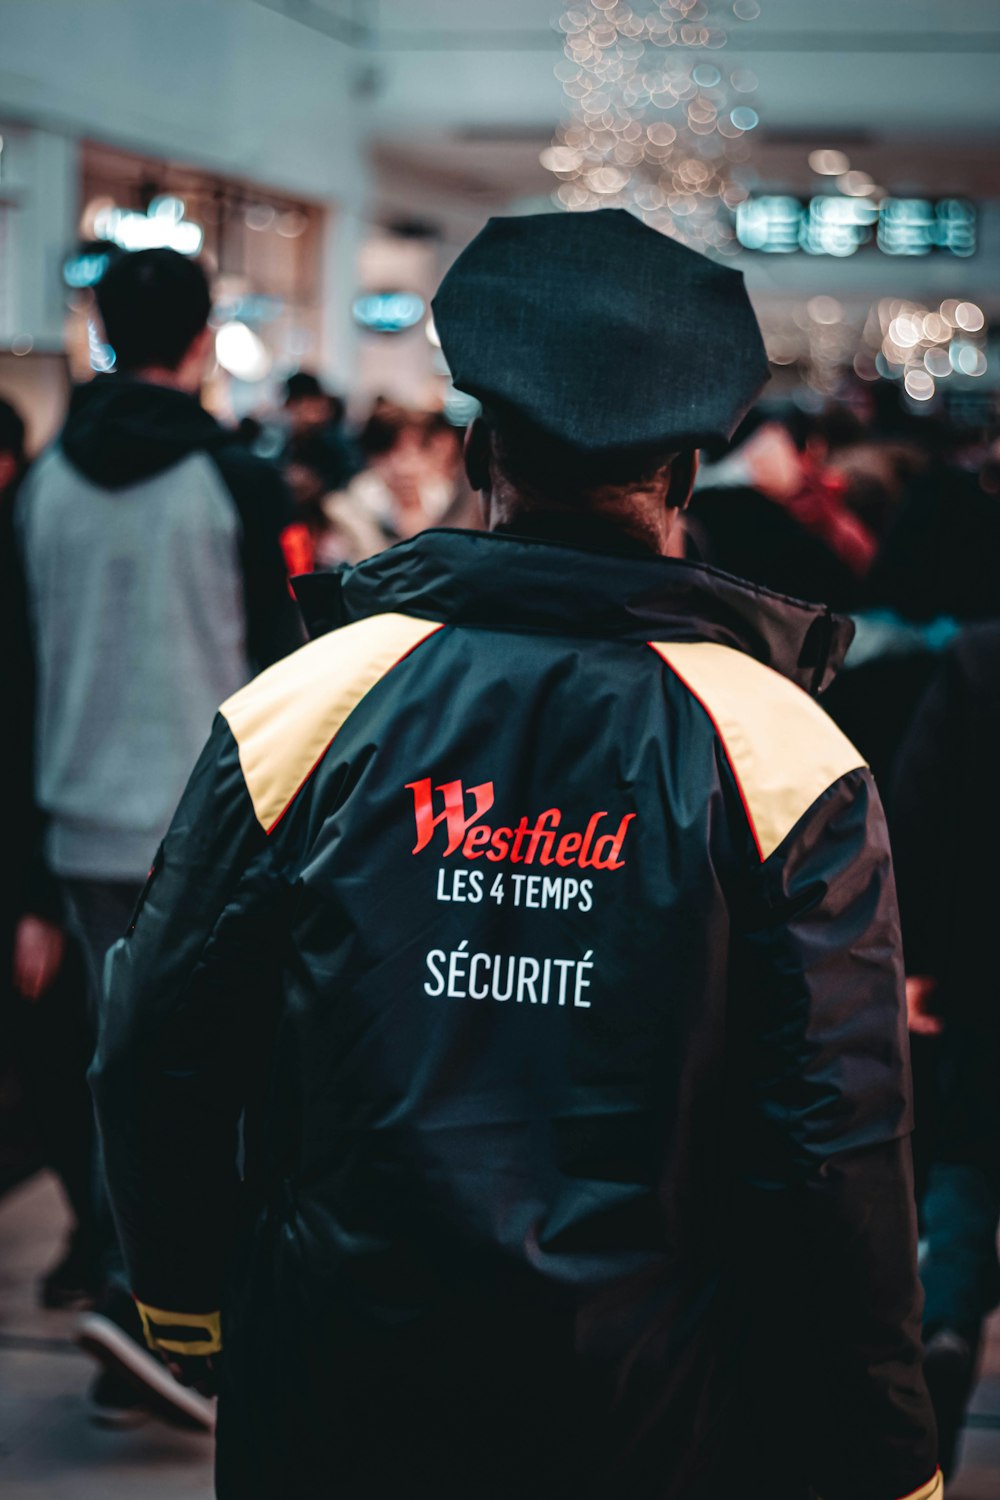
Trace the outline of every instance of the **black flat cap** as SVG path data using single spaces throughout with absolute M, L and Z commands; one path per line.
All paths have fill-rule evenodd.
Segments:
M 768 378 L 767 357 L 741 273 L 716 263 L 647 226 L 623 209 L 492 218 L 449 269 L 432 304 L 436 325 L 455 385 L 489 405 L 506 408 L 568 445 L 594 454 L 631 447 L 718 447 L 729 438 Z

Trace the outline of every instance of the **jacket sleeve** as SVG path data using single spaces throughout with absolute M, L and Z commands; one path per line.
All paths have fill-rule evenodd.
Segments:
M 306 635 L 290 588 L 281 535 L 293 517 L 292 501 L 279 470 L 274 465 L 242 449 L 227 445 L 216 454 L 216 461 L 239 513 L 242 531 L 241 541 L 247 621 L 248 652 L 254 669 L 259 672 L 302 645 Z
M 824 1500 L 893 1500 L 919 1492 L 936 1474 L 936 1434 L 921 1365 L 920 1325 L 922 1301 L 916 1266 L 916 1230 L 909 1143 L 911 1109 L 901 951 L 893 876 L 884 817 L 871 774 L 860 768 L 834 782 L 756 872 L 736 925 L 734 1019 L 748 1078 L 741 1165 L 752 1235 L 760 1244 L 761 1295 L 784 1311 L 784 1372 L 803 1394 L 801 1446 L 809 1480 Z
M 190 1352 L 208 1353 L 217 1346 L 220 1283 L 239 1205 L 238 1128 L 277 999 L 283 907 L 264 834 L 255 817 L 229 726 L 219 716 L 156 859 L 129 929 L 108 956 L 99 1040 L 90 1074 L 104 1150 L 110 1196 L 130 1282 L 151 1337 L 195 1338 Z

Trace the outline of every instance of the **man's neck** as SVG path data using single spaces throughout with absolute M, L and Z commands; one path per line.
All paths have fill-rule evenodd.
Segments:
M 663 555 L 657 536 L 651 532 L 628 529 L 602 516 L 583 511 L 575 512 L 552 509 L 531 508 L 505 516 L 503 520 L 491 526 L 491 530 L 506 535 L 528 537 L 611 554 L 644 557 Z
M 604 507 L 599 505 L 574 506 L 540 503 L 532 497 L 523 498 L 509 485 L 491 494 L 487 504 L 488 528 L 514 534 L 545 536 L 571 543 L 578 536 L 580 545 L 600 545 L 603 550 L 622 550 L 667 556 L 674 513 L 668 510 L 661 495 L 637 496 L 629 506 Z

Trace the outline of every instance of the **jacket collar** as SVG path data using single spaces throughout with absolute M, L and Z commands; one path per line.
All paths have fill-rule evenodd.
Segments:
M 852 623 L 821 605 L 788 598 L 696 563 L 627 551 L 510 534 L 430 529 L 359 564 L 334 573 L 305 575 L 293 582 L 311 637 L 373 614 L 396 611 L 451 624 L 632 640 L 714 641 L 744 651 L 814 693 L 824 690 L 838 670 L 854 632 Z

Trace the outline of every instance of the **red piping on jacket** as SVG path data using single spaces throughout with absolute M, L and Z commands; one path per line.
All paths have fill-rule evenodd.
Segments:
M 340 731 L 354 712 L 353 708 L 328 741 L 279 814 L 265 831 L 267 837 L 273 833 L 322 762 Z M 403 652 L 376 680 L 367 691 L 389 676 L 405 659 L 435 634 L 443 628 L 443 622 L 428 622 L 428 631 Z M 367 696 L 367 692 L 361 696 Z
M 920 1495 L 926 1488 L 928 1484 L 933 1484 L 941 1473 L 939 1466 L 934 1472 L 930 1479 L 916 1489 L 908 1493 L 906 1496 L 900 1497 L 900 1500 L 913 1500 L 913 1496 Z

